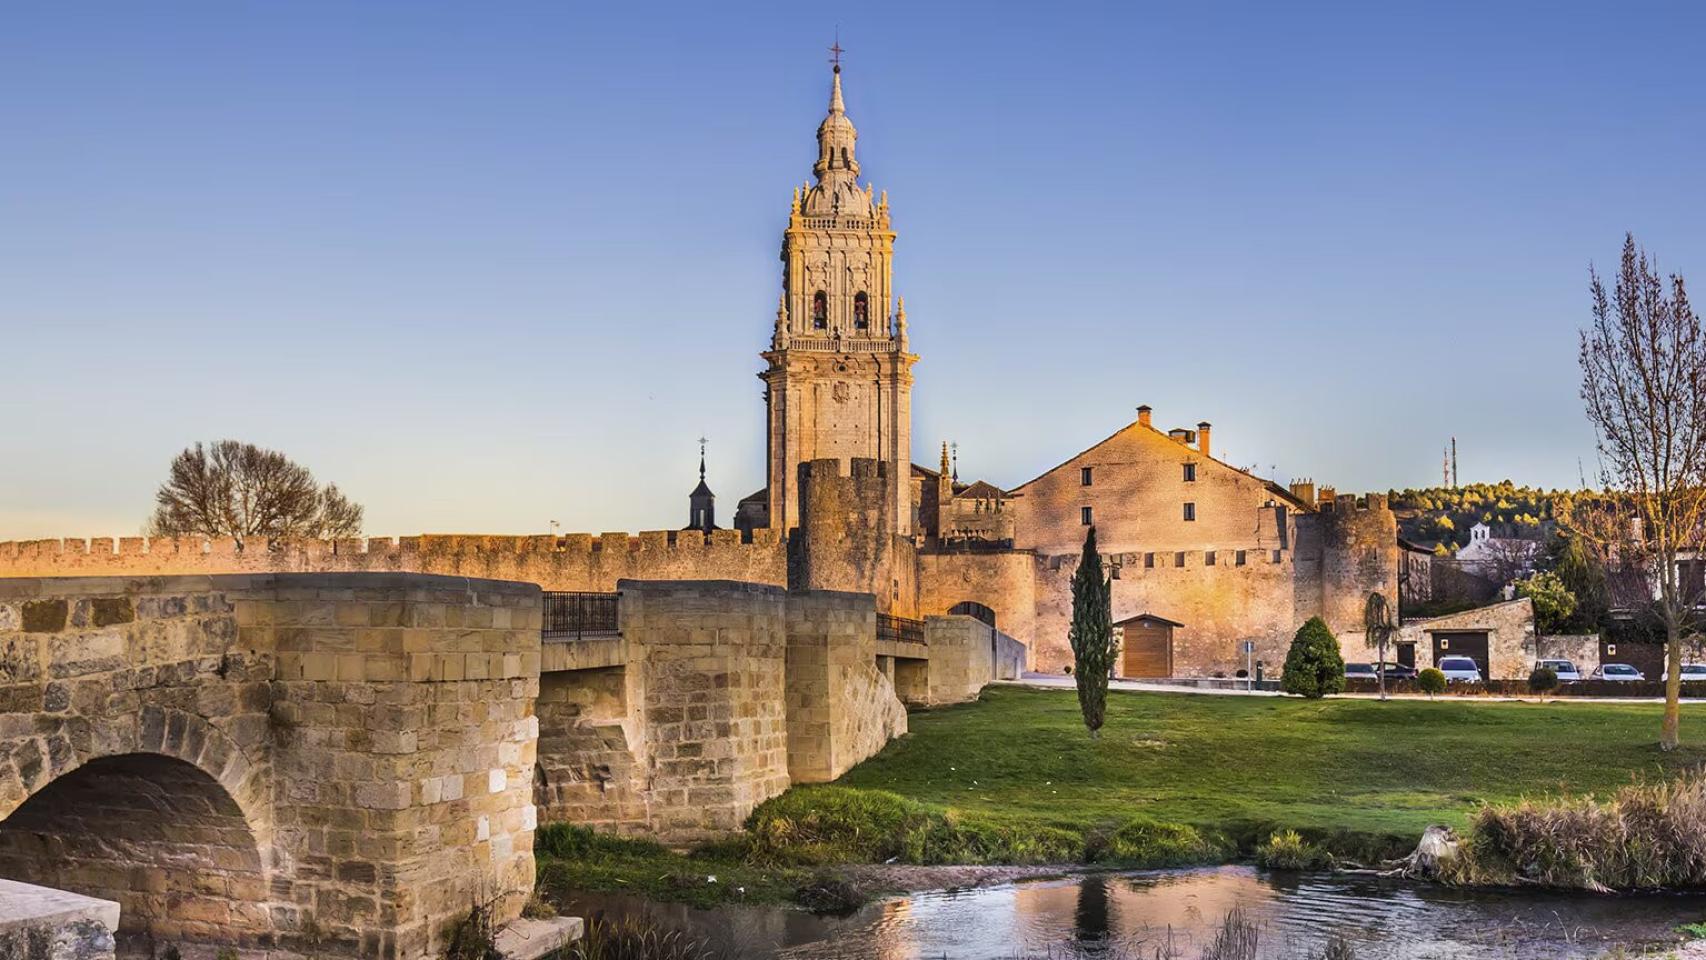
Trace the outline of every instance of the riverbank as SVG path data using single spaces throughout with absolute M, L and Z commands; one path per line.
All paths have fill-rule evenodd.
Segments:
M 541 847 L 541 881 L 549 889 L 627 890 L 696 904 L 787 898 L 797 890 L 840 878 L 857 887 L 845 864 L 897 859 L 904 862 L 1054 865 L 1084 861 L 1122 868 L 1220 862 L 1249 856 L 1273 831 L 1290 829 L 1340 857 L 1363 861 L 1405 853 L 1430 823 L 1464 828 L 1480 805 L 1551 794 L 1607 792 L 1636 780 L 1661 779 L 1700 766 L 1706 747 L 1685 743 L 1698 707 L 1684 707 L 1685 747 L 1667 754 L 1656 749 L 1658 711 L 1650 705 L 1333 700 L 1111 692 L 1101 738 L 1087 737 L 1073 692 L 1012 687 L 989 688 L 977 703 L 911 714 L 911 732 L 828 787 L 799 787 L 759 808 L 747 836 L 687 855 L 602 838 L 552 855 Z M 891 891 L 859 888 L 862 896 Z

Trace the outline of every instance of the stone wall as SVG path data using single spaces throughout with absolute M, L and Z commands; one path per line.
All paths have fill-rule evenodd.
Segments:
M 666 843 L 685 844 L 723 837 L 739 829 L 754 806 L 788 787 L 788 733 L 785 703 L 787 646 L 784 590 L 776 587 L 718 581 L 623 581 L 620 624 L 631 651 L 628 669 L 643 671 L 643 697 L 638 707 L 644 726 L 649 767 L 651 832 Z
M 138 576 L 294 572 L 418 572 L 534 583 L 547 590 L 611 591 L 620 579 L 726 579 L 779 585 L 788 583 L 785 543 L 771 530 L 754 530 L 748 543 L 737 530 L 718 530 L 708 536 L 690 530 L 544 536 L 433 535 L 327 541 L 251 541 L 242 548 L 232 539 L 134 537 L 0 542 L 0 577 Z
M 831 781 L 907 730 L 906 714 L 889 677 L 878 669 L 876 661 L 875 607 L 871 595 L 819 591 L 790 593 L 786 601 L 788 762 L 790 779 L 794 784 Z
M 532 783 L 540 624 L 538 589 L 532 585 L 413 575 L 335 574 L 0 581 L 0 866 L 7 874 L 120 901 L 124 930 L 171 940 L 204 940 L 294 951 L 416 960 L 442 951 L 445 929 L 477 900 L 492 902 L 499 921 L 516 916 L 532 889 Z
M 822 459 L 799 465 L 799 487 L 804 509 L 800 535 L 790 543 L 788 587 L 795 591 L 832 590 L 871 592 L 881 612 L 911 617 L 917 609 L 919 589 L 916 547 L 910 537 L 895 535 L 892 519 L 893 491 L 898 481 L 890 475 L 889 464 L 860 458 L 848 464 L 836 459 Z
M 111 960 L 115 953 L 115 933 L 121 908 L 118 903 L 0 878 L 0 956 L 9 960 Z
M 927 616 L 924 623 L 925 642 L 930 652 L 927 675 L 929 705 L 944 705 L 974 700 L 995 673 L 995 630 L 971 616 Z

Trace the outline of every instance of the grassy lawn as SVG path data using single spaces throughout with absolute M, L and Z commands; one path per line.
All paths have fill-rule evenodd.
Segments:
M 643 841 L 604 839 L 573 828 L 542 830 L 538 851 L 542 889 L 559 894 L 573 889 L 620 890 L 697 903 L 786 899 L 803 887 L 820 888 L 841 863 L 897 861 L 903 863 L 1089 863 L 1127 867 L 1162 866 L 1246 856 L 1275 830 L 1292 829 L 1334 853 L 1361 860 L 1407 853 L 1430 823 L 1463 827 L 1480 804 L 1568 793 L 1608 792 L 1637 780 L 1657 781 L 1700 766 L 1706 758 L 1705 726 L 1691 726 L 1706 710 L 1685 706 L 1683 748 L 1666 755 L 1656 748 L 1659 706 L 1581 703 L 1323 700 L 1113 691 L 1100 740 L 1088 739 L 1073 691 L 994 687 L 977 703 L 911 714 L 909 733 L 829 786 L 801 786 L 760 806 L 742 837 L 683 855 Z
M 1687 744 L 1691 721 L 1706 711 L 1684 706 L 1684 748 L 1667 755 L 1657 750 L 1658 705 L 1329 700 L 1123 692 L 1110 692 L 1101 740 L 1088 740 L 1073 692 L 994 686 L 977 703 L 911 714 L 910 734 L 843 776 L 841 785 L 892 791 L 915 800 L 993 817 L 1086 828 L 1136 813 L 1224 832 L 1244 844 L 1276 827 L 1290 827 L 1352 849 L 1369 840 L 1383 846 L 1409 846 L 1430 822 L 1461 826 L 1479 803 L 1547 794 L 1609 790 L 1638 779 L 1657 779 L 1696 767 L 1706 758 L 1706 743 Z

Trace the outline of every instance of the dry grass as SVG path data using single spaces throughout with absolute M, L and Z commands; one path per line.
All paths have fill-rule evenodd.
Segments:
M 1706 776 L 1697 773 L 1672 781 L 1625 786 L 1603 800 L 1588 796 L 1484 806 L 1475 816 L 1465 847 L 1446 870 L 1445 879 L 1461 883 L 1518 883 L 1602 891 L 1706 888 Z

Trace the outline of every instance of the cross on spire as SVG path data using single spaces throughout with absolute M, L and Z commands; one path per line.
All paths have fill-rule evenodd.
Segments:
M 702 483 L 705 479 L 706 473 L 706 468 L 705 455 L 707 439 L 703 436 L 698 441 L 701 448 L 700 478 Z
M 835 37 L 835 41 L 829 49 L 832 54 L 830 61 L 833 65 L 835 73 L 840 73 L 841 54 L 846 51 L 839 46 L 839 32 L 837 26 Z

